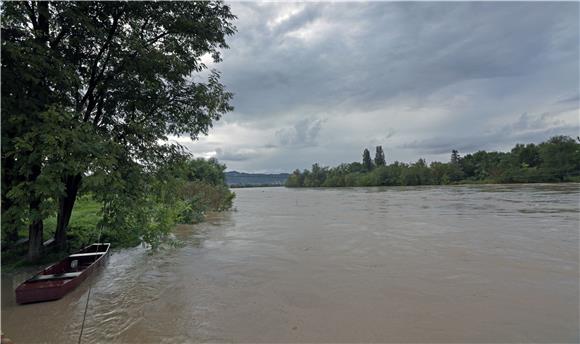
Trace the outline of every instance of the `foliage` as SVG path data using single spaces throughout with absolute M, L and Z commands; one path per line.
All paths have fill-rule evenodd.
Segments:
M 385 155 L 383 151 L 382 146 L 377 146 L 376 149 L 375 156 L 374 160 L 375 166 L 384 166 L 386 163 Z
M 288 179 L 286 187 L 314 187 L 373 186 L 453 184 L 478 182 L 497 183 L 567 182 L 580 180 L 580 143 L 569 137 L 563 136 L 556 136 L 538 145 L 532 144 L 523 145 L 518 144 L 509 152 L 492 152 L 480 151 L 460 157 L 458 150 L 453 150 L 449 163 L 433 162 L 428 166 L 423 158 L 412 164 L 396 162 L 389 165 L 376 164 L 372 170 L 368 170 L 368 161 L 365 162 L 368 150 L 363 153 L 363 164 L 355 162 L 330 168 L 314 164 L 312 170 L 295 170 Z
M 304 178 L 302 173 L 301 173 L 299 169 L 296 169 L 288 178 L 286 182 L 286 186 L 291 187 L 297 187 L 302 186 L 304 182 Z
M 231 208 L 235 196 L 223 181 L 225 166 L 214 159 L 177 159 L 146 175 L 137 176 L 142 171 L 128 167 L 124 171 L 134 171 L 128 174 L 122 174 L 113 184 L 99 185 L 100 182 L 111 181 L 107 179 L 100 180 L 98 173 L 87 178 L 85 194 L 75 204 L 70 223 L 70 229 L 67 234 L 70 243 L 69 250 L 75 250 L 99 239 L 104 242 L 110 242 L 117 247 L 128 247 L 144 242 L 155 248 L 159 247 L 177 223 L 195 223 L 203 221 L 207 212 L 227 210 Z M 16 246 L 8 250 L 10 254 L 5 256 L 9 264 L 19 260 L 12 254 L 18 251 Z M 45 222 L 48 228 L 55 228 L 56 216 L 50 216 Z M 200 171 L 206 171 L 203 175 L 198 174 L 192 182 L 188 177 Z M 48 240 L 53 233 L 49 229 L 45 235 L 44 240 Z
M 196 223 L 202 221 L 206 212 L 211 211 L 223 211 L 231 208 L 235 194 L 230 191 L 226 185 L 214 185 L 202 181 L 186 182 L 179 192 L 180 196 L 185 202 L 185 206 L 179 215 L 179 223 Z
M 58 241 L 65 239 L 75 201 L 82 192 L 92 190 L 102 203 L 105 219 L 124 217 L 128 222 L 126 228 L 137 228 L 149 220 L 155 230 L 164 231 L 164 218 L 172 216 L 170 209 L 161 208 L 145 202 L 154 188 L 146 184 L 170 157 L 183 155 L 182 147 L 162 144 L 170 135 L 188 135 L 193 139 L 207 133 L 213 122 L 232 109 L 229 103 L 232 96 L 220 82 L 218 71 L 209 72 L 206 80 L 191 77 L 207 68 L 200 59 L 207 54 L 217 63 L 221 60 L 220 49 L 227 48 L 225 38 L 235 32 L 229 7 L 221 2 L 38 2 L 22 1 L 2 3 L 2 228 L 7 237 L 14 241 L 21 226 L 28 225 L 30 240 L 29 257 L 33 259 L 39 256 L 44 220 L 57 213 L 55 236 Z M 150 211 L 151 217 L 138 217 Z M 135 237 L 130 231 L 122 235 Z
M 363 162 L 362 162 L 365 173 L 371 171 L 373 167 L 373 163 L 371 159 L 369 150 L 365 148 L 363 152 Z
M 118 177 L 116 184 L 99 185 L 100 193 L 95 193 L 94 197 L 98 199 L 104 204 L 103 213 L 103 218 L 100 224 L 108 235 L 115 237 L 128 244 L 143 241 L 156 248 L 177 223 L 194 223 L 202 221 L 207 211 L 222 211 L 230 209 L 235 196 L 226 185 L 224 173 L 225 165 L 220 164 L 216 159 L 180 159 L 169 160 L 162 166 L 143 175 L 141 170 L 137 168 L 130 173 Z M 132 171 L 129 167 L 125 171 Z

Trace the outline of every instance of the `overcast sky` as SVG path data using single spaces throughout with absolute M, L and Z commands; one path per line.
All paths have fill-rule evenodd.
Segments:
M 382 145 L 389 163 L 395 160 L 412 162 L 418 159 L 447 161 L 453 148 L 464 154 L 480 150 L 508 150 L 516 143 L 540 142 L 556 134 L 580 135 L 579 102 L 579 3 L 500 3 L 496 2 L 434 3 L 256 3 L 236 2 L 231 4 L 239 33 L 229 39 L 230 49 L 223 52 L 223 62 L 209 65 L 222 73 L 222 81 L 234 95 L 234 110 L 216 123 L 209 135 L 195 142 L 182 138 L 178 140 L 198 157 L 215 156 L 231 170 L 254 172 L 287 172 L 310 167 L 314 162 L 333 166 L 343 162 L 360 161 L 365 146 L 373 153 L 375 145 Z

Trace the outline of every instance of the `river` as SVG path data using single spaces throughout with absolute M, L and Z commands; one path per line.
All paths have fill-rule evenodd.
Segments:
M 61 300 L 22 306 L 15 305 L 13 289 L 30 274 L 30 270 L 2 276 L 2 331 L 16 343 L 44 342 L 77 343 L 88 291 L 92 287 L 82 342 L 180 343 L 189 342 L 578 342 L 579 336 L 579 264 L 580 186 L 576 184 L 552 185 L 492 185 L 470 186 L 317 189 L 258 188 L 236 190 L 235 211 L 212 215 L 201 225 L 176 227 L 175 236 L 184 244 L 153 253 L 142 247 L 113 251 L 107 266 Z

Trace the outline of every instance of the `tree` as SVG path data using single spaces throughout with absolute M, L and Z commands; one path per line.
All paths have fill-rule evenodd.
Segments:
M 226 166 L 214 158 L 205 159 L 201 158 L 189 159 L 184 162 L 183 165 L 185 179 L 189 181 L 203 181 L 213 185 L 226 185 L 225 176 L 225 172 Z
M 556 136 L 538 145 L 532 144 L 523 145 L 518 143 L 510 152 L 492 152 L 480 151 L 461 157 L 456 149 L 452 151 L 450 163 L 432 162 L 429 167 L 424 159 L 420 159 L 416 162 L 411 164 L 401 163 L 396 161 L 387 166 L 380 165 L 382 147 L 377 147 L 374 167 L 367 149 L 363 152 L 363 163 L 355 162 L 348 164 L 344 163 L 332 168 L 321 167 L 317 164 L 313 165 L 312 172 L 304 171 L 305 181 L 304 186 L 320 186 L 331 187 L 336 186 L 423 185 L 461 183 L 468 180 L 473 181 L 495 182 L 504 183 L 523 182 L 527 183 L 540 182 L 580 181 L 580 138 L 576 140 L 566 136 Z M 298 177 L 302 176 L 298 170 L 288 186 L 298 185 Z
M 570 137 L 564 136 L 556 136 L 551 138 L 547 141 L 542 143 L 538 146 L 541 160 L 542 162 L 541 168 L 547 176 L 561 181 L 570 176 L 576 176 L 580 175 L 580 144 Z
M 362 162 L 364 170 L 368 172 L 372 170 L 373 166 L 369 150 L 365 148 L 363 152 L 363 160 Z
M 375 166 L 385 166 L 386 162 L 385 157 L 385 155 L 383 151 L 382 146 L 377 146 L 374 160 Z
M 317 187 L 321 186 L 324 182 L 326 178 L 328 171 L 328 167 L 322 167 L 317 163 L 312 165 L 312 171 L 306 175 L 304 181 L 304 186 L 313 187 Z
M 353 162 L 349 164 L 348 165 L 347 172 L 352 173 L 362 172 L 364 170 L 364 166 L 359 162 Z
M 542 161 L 540 157 L 540 152 L 538 146 L 532 143 L 527 145 L 517 144 L 511 151 L 511 153 L 517 161 L 520 166 L 533 167 L 539 166 Z
M 293 171 L 293 172 L 288 178 L 285 184 L 285 186 L 290 187 L 299 187 L 303 186 L 303 177 L 299 169 L 297 169 Z
M 183 154 L 180 146 L 159 144 L 172 135 L 188 135 L 193 139 L 207 132 L 213 122 L 232 109 L 229 103 L 232 96 L 219 81 L 219 72 L 212 71 L 206 81 L 195 81 L 190 76 L 207 68 L 201 61 L 201 56 L 210 55 L 216 63 L 221 59 L 219 49 L 228 47 L 224 39 L 235 32 L 229 7 L 220 2 L 10 2 L 2 4 L 2 38 L 2 144 L 3 185 L 8 189 L 3 203 L 18 207 L 30 223 L 30 258 L 35 259 L 40 253 L 42 234 L 42 219 L 56 209 L 58 214 L 55 236 L 60 245 L 65 243 L 66 231 L 72 210 L 83 180 L 90 173 L 98 174 L 103 178 L 117 178 L 119 170 L 135 162 L 136 168 L 146 170 L 163 163 L 170 155 Z M 52 200 L 57 200 L 58 205 L 51 204 Z
M 478 168 L 476 160 L 472 154 L 468 154 L 461 158 L 460 163 L 460 168 L 464 171 L 465 177 L 465 178 L 470 179 L 474 179 L 475 176 Z
M 46 178 L 41 177 L 44 146 L 38 128 L 44 126 L 45 120 L 41 113 L 48 110 L 48 104 L 57 98 L 56 92 L 50 92 L 55 85 L 48 80 L 55 74 L 56 61 L 51 58 L 49 43 L 49 4 L 42 2 L 37 4 L 21 3 L 2 4 L 2 177 L 2 228 L 10 233 L 9 237 L 15 240 L 22 219 L 28 223 L 29 237 L 29 258 L 34 259 L 39 255 L 42 244 L 44 227 L 42 221 L 51 207 L 46 200 L 51 191 L 51 184 L 46 182 Z M 24 22 L 31 11 L 35 12 L 34 19 L 26 23 L 19 23 L 21 17 Z M 16 10 L 17 6 L 24 10 Z
M 458 165 L 459 165 L 461 159 L 459 154 L 457 150 L 452 150 L 451 158 L 450 160 L 451 164 Z

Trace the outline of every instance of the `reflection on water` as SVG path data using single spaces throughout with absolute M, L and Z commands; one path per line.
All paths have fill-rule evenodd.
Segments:
M 307 189 L 262 188 L 237 190 L 236 211 L 211 216 L 205 224 L 176 227 L 175 236 L 184 244 L 152 254 L 142 247 L 114 252 L 107 267 L 60 301 L 21 306 L 15 305 L 13 290 L 31 271 L 2 276 L 2 331 L 18 343 L 39 342 L 77 342 L 89 284 L 93 286 L 82 342 L 140 342 L 171 343 L 207 341 L 220 342 L 578 342 L 580 187 L 576 184 L 554 185 L 489 185 L 444 187 Z

